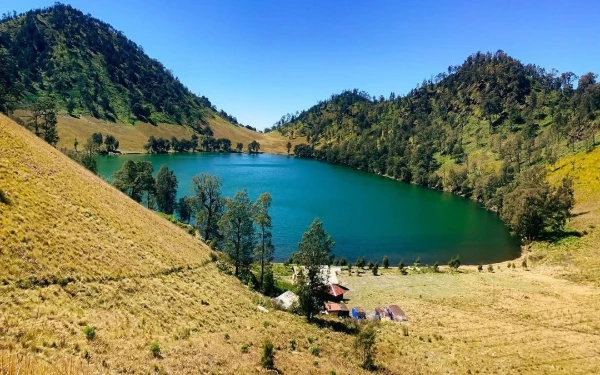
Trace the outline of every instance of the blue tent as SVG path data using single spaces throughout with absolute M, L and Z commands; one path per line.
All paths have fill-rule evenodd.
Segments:
M 355 319 L 366 319 L 366 314 L 364 310 L 362 308 L 358 307 L 352 307 L 351 312 L 352 317 Z

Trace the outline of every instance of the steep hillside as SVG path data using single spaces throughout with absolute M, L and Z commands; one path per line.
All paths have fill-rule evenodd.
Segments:
M 5 17 L 0 23 L 0 111 L 7 112 L 11 109 L 29 110 L 19 112 L 23 121 L 28 122 L 30 112 L 38 103 L 49 101 L 59 109 L 59 147 L 71 148 L 75 138 L 84 142 L 93 132 L 112 133 L 121 141 L 123 151 L 141 152 L 150 135 L 167 138 L 188 136 L 193 131 L 203 135 L 208 125 L 216 137 L 226 137 L 234 143 L 241 142 L 245 145 L 256 139 L 264 152 L 286 153 L 286 139 L 277 133 L 265 135 L 244 127 L 236 118 L 215 107 L 207 97 L 195 95 L 158 61 L 145 54 L 142 48 L 109 25 L 67 5 L 57 4 L 52 7 L 30 11 L 24 14 Z
M 276 366 L 287 373 L 311 372 L 315 358 L 308 353 L 308 337 L 316 338 L 312 345 L 320 347 L 319 368 L 345 373 L 360 372 L 355 361 L 337 355 L 351 345 L 352 336 L 308 325 L 299 317 L 276 311 L 266 314 L 257 310 L 256 305 L 260 297 L 251 293 L 234 278 L 221 274 L 209 259 L 209 249 L 184 231 L 136 203 L 20 126 L 0 115 L 0 372 L 5 373 L 8 359 L 12 360 L 15 374 L 18 366 L 23 366 L 21 373 L 66 373 L 70 371 L 97 373 L 206 373 L 215 369 L 222 373 L 260 372 L 259 360 L 262 341 L 269 337 L 276 345 Z M 162 358 L 154 358 L 149 350 L 152 343 L 159 343 Z M 89 341 L 83 331 L 87 326 L 96 328 L 96 337 Z M 298 351 L 288 350 L 291 339 L 298 341 Z M 18 362 L 20 353 L 26 353 L 26 361 Z M 248 354 L 239 348 L 248 344 Z

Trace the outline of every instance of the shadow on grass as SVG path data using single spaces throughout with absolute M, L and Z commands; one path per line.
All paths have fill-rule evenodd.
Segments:
M 5 191 L 0 190 L 0 203 L 8 205 L 10 205 L 10 201 L 4 192 Z
M 583 235 L 583 233 L 576 231 L 562 231 L 560 232 L 551 232 L 546 234 L 542 239 L 548 242 L 553 244 L 570 237 L 581 238 Z
M 328 328 L 336 332 L 344 333 L 350 335 L 354 335 L 358 334 L 360 330 L 359 327 L 353 324 L 347 324 L 353 321 L 349 318 L 344 321 L 337 321 L 325 319 L 318 318 L 314 318 L 313 323 L 320 328 Z

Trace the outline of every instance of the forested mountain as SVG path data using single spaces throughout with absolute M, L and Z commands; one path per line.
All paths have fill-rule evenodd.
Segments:
M 390 176 L 404 181 L 474 197 L 490 209 L 501 210 L 503 196 L 513 190 L 518 183 L 520 172 L 532 166 L 554 163 L 558 155 L 582 147 L 593 148 L 596 144 L 595 134 L 600 130 L 600 87 L 593 72 L 579 77 L 570 72 L 560 74 L 554 70 L 548 72 L 536 65 L 526 65 L 502 52 L 493 53 L 477 53 L 468 57 L 461 66 L 449 66 L 448 71 L 424 82 L 405 96 L 373 97 L 357 90 L 343 92 L 300 113 L 284 116 L 274 127 L 290 137 L 306 135 L 310 145 L 296 147 L 296 154 Z M 543 180 L 544 171 L 538 170 L 537 175 Z
M 52 7 L 30 11 L 21 15 L 5 13 L 0 24 L 0 80 L 14 82 L 7 94 L 0 92 L 0 106 L 10 109 L 26 107 L 44 97 L 50 97 L 60 108 L 72 114 L 90 114 L 97 118 L 128 123 L 138 120 L 154 123 L 188 124 L 199 130 L 205 115 L 217 115 L 216 109 L 206 97 L 193 94 L 167 69 L 158 61 L 146 55 L 142 47 L 126 38 L 123 33 L 109 25 L 67 5 L 57 4 Z M 218 115 L 228 120 L 236 119 L 222 110 Z M 18 100 L 14 100 L 18 88 L 23 94 Z

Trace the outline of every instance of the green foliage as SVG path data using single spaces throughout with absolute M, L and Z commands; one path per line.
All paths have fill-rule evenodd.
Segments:
M 378 263 L 375 263 L 371 269 L 373 275 L 376 276 L 378 275 L 378 271 L 379 267 Z
M 195 192 L 193 199 L 194 212 L 196 212 L 196 226 L 206 242 L 209 243 L 212 239 L 217 237 L 218 233 L 218 222 L 223 210 L 223 201 L 221 197 L 221 182 L 219 178 L 205 173 L 195 176 L 192 180 L 192 186 Z
M 309 352 L 314 356 L 319 357 L 320 355 L 320 348 L 315 346 L 311 346 L 309 349 Z
M 255 241 L 254 236 L 255 230 L 252 219 L 252 203 L 248 196 L 247 190 L 238 191 L 234 198 L 225 198 L 224 203 L 224 212 L 218 222 L 218 225 L 224 241 L 225 250 L 233 261 L 235 270 L 233 274 L 237 277 L 248 272 L 253 259 L 253 250 Z
M 292 145 L 291 142 L 288 141 L 286 144 L 287 154 L 289 155 Z
M 504 188 L 506 192 L 501 217 L 512 229 L 516 235 L 528 241 L 538 238 L 544 231 L 561 231 L 574 204 L 572 179 L 566 177 L 558 187 L 551 187 L 546 180 L 546 169 L 540 166 L 535 166 L 522 172 L 516 181 Z
M 162 358 L 162 353 L 160 345 L 157 343 L 155 342 L 150 345 L 150 351 L 153 357 L 156 358 Z
M 298 283 L 298 293 L 300 306 L 300 310 L 306 317 L 308 321 L 312 320 L 313 316 L 318 314 L 324 303 L 322 292 L 326 280 L 321 279 L 320 266 L 328 264 L 330 260 L 331 251 L 335 244 L 331 237 L 327 234 L 323 228 L 323 224 L 319 219 L 315 219 L 303 235 L 302 240 L 298 245 L 298 249 L 293 258 L 297 260 L 298 264 L 305 267 L 306 274 L 302 273 Z
M 43 97 L 34 103 L 32 110 L 32 114 L 27 125 L 38 136 L 54 147 L 55 147 L 59 139 L 56 126 L 57 126 L 57 110 L 54 98 L 48 97 Z
M 255 258 L 260 263 L 260 278 L 259 287 L 263 293 L 268 294 L 264 285 L 265 268 L 268 268 L 273 260 L 274 252 L 274 247 L 272 243 L 272 222 L 268 211 L 269 211 L 272 201 L 271 195 L 268 193 L 262 193 L 252 207 L 252 219 L 257 227 L 258 241 L 257 245 L 254 250 Z M 269 289 L 272 290 L 274 282 L 271 282 Z
M 483 268 L 483 265 L 481 263 L 478 265 L 478 269 L 477 267 L 478 272 L 482 272 Z
M 384 256 L 382 262 L 382 266 L 383 264 L 384 269 L 388 269 L 389 267 L 389 258 L 386 256 Z
M 255 140 L 252 141 L 252 142 L 248 144 L 248 152 L 251 153 L 258 153 L 260 149 L 260 144 Z
M 488 265 L 488 272 L 493 272 L 494 270 L 493 265 L 489 264 L 491 265 Z
M 356 337 L 355 342 L 355 347 L 358 353 L 360 359 L 362 367 L 366 370 L 371 371 L 376 369 L 374 358 L 376 351 L 376 331 L 373 323 L 367 325 L 360 331 Z
M 450 259 L 448 263 L 448 266 L 453 269 L 456 270 L 460 267 L 461 263 L 459 255 L 456 255 L 456 256 Z
M 143 193 L 146 193 L 146 200 L 149 208 L 152 203 L 152 197 L 155 191 L 155 182 L 152 175 L 154 168 L 151 162 L 147 161 L 139 161 L 127 160 L 124 164 L 122 168 L 113 175 L 113 185 L 118 189 L 122 191 L 138 202 L 142 202 Z
M 274 369 L 275 364 L 274 363 L 275 358 L 274 353 L 274 347 L 272 343 L 269 339 L 266 339 L 263 343 L 262 349 L 262 353 L 260 362 L 262 367 L 266 369 Z
M 312 147 L 306 144 L 299 144 L 295 146 L 294 147 L 294 155 L 298 157 L 305 158 L 309 158 L 313 157 L 313 151 L 314 151 Z
M 142 48 L 109 25 L 68 5 L 58 3 L 51 7 L 30 11 L 15 18 L 3 20 L 0 29 L 0 111 L 5 112 L 15 108 L 25 92 L 28 100 L 53 94 L 59 109 L 66 109 L 69 114 L 87 113 L 95 117 L 111 121 L 121 120 L 127 122 L 139 120 L 155 124 L 159 122 L 177 124 L 187 123 L 199 130 L 206 112 L 217 114 L 216 109 L 206 97 L 198 97 L 189 90 L 162 64 L 146 55 Z
M 8 197 L 5 192 L 1 189 L 0 190 L 0 203 L 7 205 L 11 204 L 10 203 L 10 201 Z
M 170 215 L 174 212 L 176 204 L 176 198 L 178 183 L 177 177 L 176 177 L 174 172 L 170 170 L 165 164 L 159 170 L 156 176 L 155 186 L 156 202 L 159 211 L 163 212 Z
M 437 261 L 436 261 L 432 268 L 433 272 L 437 273 L 438 271 L 439 273 L 439 265 Z
M 401 271 L 403 271 L 404 267 L 405 269 L 405 265 L 402 259 L 398 264 L 398 269 Z
M 189 223 L 190 221 L 193 208 L 193 199 L 189 197 L 185 196 L 180 198 L 177 204 L 176 208 L 179 218 L 182 222 Z
M 249 352 L 249 345 L 247 344 L 242 344 L 241 348 L 240 349 L 241 353 L 245 353 L 244 354 Z
M 366 263 L 365 262 L 365 258 L 363 257 L 361 257 L 357 259 L 355 263 L 356 267 L 360 269 L 364 268 Z
M 83 330 L 83 332 L 86 337 L 88 341 L 92 341 L 95 339 L 96 335 L 96 331 L 95 327 L 90 326 L 86 326 Z

